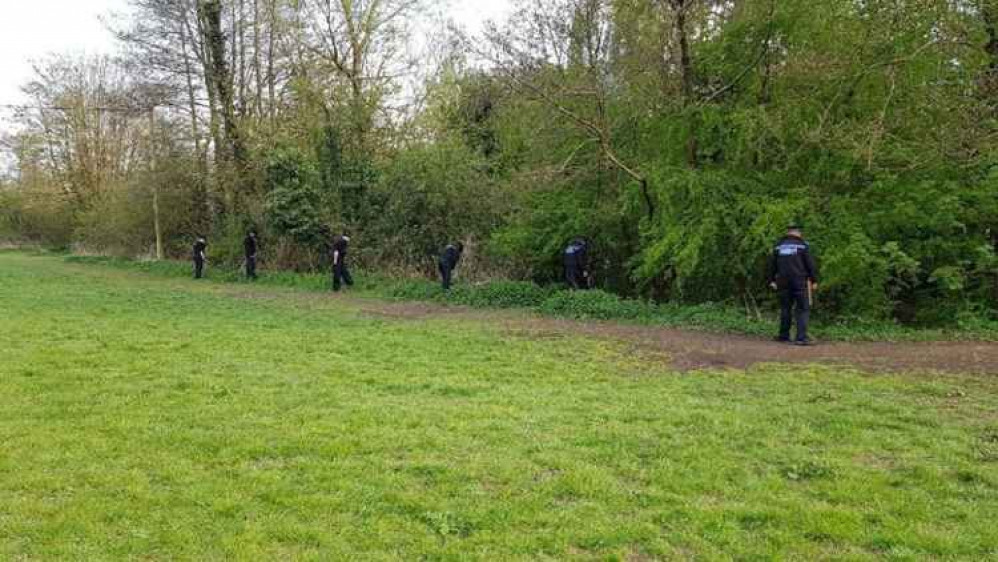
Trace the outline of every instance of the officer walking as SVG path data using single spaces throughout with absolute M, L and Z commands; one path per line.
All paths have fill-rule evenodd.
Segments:
M 204 267 L 206 260 L 206 246 L 207 248 L 206 238 L 202 235 L 198 235 L 192 249 L 192 256 L 194 267 L 194 275 L 195 279 L 200 279 L 203 277 Z
M 339 291 L 344 283 L 348 286 L 353 286 L 353 280 L 348 269 L 346 261 L 350 240 L 348 233 L 344 231 L 342 235 L 336 236 L 333 241 L 331 252 L 333 276 L 333 291 Z
M 257 276 L 256 272 L 258 244 L 256 231 L 251 229 L 244 240 L 245 272 L 248 280 L 256 280 Z
M 806 346 L 811 344 L 807 334 L 811 304 L 811 296 L 818 286 L 818 270 L 810 251 L 810 245 L 803 239 L 802 229 L 799 225 L 793 224 L 788 227 L 786 235 L 775 247 L 770 261 L 769 278 L 771 287 L 779 292 L 781 305 L 781 318 L 780 331 L 777 341 L 789 343 L 791 339 L 791 329 L 794 314 L 796 310 L 796 345 Z
M 563 254 L 565 279 L 570 288 L 577 290 L 584 290 L 589 288 L 588 254 L 589 246 L 588 242 L 582 238 L 575 238 L 566 248 Z
M 438 265 L 441 276 L 443 289 L 446 291 L 450 290 L 454 270 L 455 271 L 462 256 L 464 247 L 462 242 L 447 245 L 440 257 Z

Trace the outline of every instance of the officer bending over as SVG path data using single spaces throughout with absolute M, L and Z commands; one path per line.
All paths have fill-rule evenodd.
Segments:
M 588 267 L 588 243 L 585 239 L 579 238 L 575 238 L 566 248 L 563 254 L 565 279 L 570 288 L 576 290 L 584 290 L 590 288 L 590 283 Z
M 451 244 L 447 245 L 440 257 L 438 265 L 441 276 L 443 289 L 447 291 L 451 288 L 453 272 L 456 270 L 462 256 L 464 247 L 460 241 L 455 244 Z

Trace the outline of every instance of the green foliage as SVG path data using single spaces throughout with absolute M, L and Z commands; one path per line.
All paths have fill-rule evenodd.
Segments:
M 448 297 L 452 302 L 478 307 L 503 308 L 534 308 L 540 306 L 552 292 L 552 290 L 529 282 L 505 281 L 494 281 L 479 285 L 458 285 Z
M 654 307 L 639 301 L 622 299 L 618 295 L 596 290 L 594 291 L 559 291 L 542 303 L 539 308 L 542 313 L 557 316 L 562 316 L 579 319 L 617 319 L 630 320 L 642 317 L 647 319 L 654 315 Z
M 0 237 L 9 242 L 24 242 L 40 244 L 47 247 L 64 249 L 71 246 L 73 239 L 74 217 L 73 206 L 63 195 L 50 190 L 21 193 L 10 187 L 4 187 L 0 192 Z
M 239 242 L 249 222 L 262 227 L 267 265 L 307 272 L 322 268 L 329 228 L 352 230 L 356 264 L 395 275 L 432 272 L 441 247 L 458 239 L 469 244 L 468 274 L 478 280 L 500 277 L 552 285 L 562 279 L 561 253 L 568 239 L 583 235 L 592 240 L 593 274 L 599 288 L 620 297 L 567 297 L 550 305 L 562 315 L 630 317 L 630 299 L 730 310 L 773 308 L 775 299 L 766 289 L 766 262 L 787 221 L 802 220 L 824 274 L 819 308 L 826 321 L 860 322 L 892 331 L 897 323 L 950 330 L 993 321 L 998 307 L 998 152 L 995 148 L 996 53 L 988 49 L 994 3 L 869 1 L 671 2 L 626 1 L 525 3 L 482 48 L 502 59 L 483 71 L 455 48 L 428 78 L 417 111 L 399 113 L 390 101 L 416 90 L 397 81 L 395 67 L 377 65 L 406 51 L 394 23 L 380 26 L 360 61 L 366 72 L 316 66 L 313 58 L 273 60 L 285 87 L 278 100 L 253 99 L 254 87 L 234 89 L 217 117 L 210 145 L 191 143 L 187 124 L 162 119 L 155 163 L 142 142 L 147 118 L 116 114 L 105 123 L 80 111 L 50 115 L 51 124 L 26 111 L 12 140 L 20 175 L 0 194 L 0 236 L 124 255 L 147 255 L 151 244 L 150 186 L 160 186 L 168 254 L 186 255 L 194 231 L 209 230 L 212 257 L 233 267 L 241 260 Z M 32 86 L 40 104 L 60 105 L 78 97 L 82 107 L 104 105 L 106 92 L 127 100 L 146 91 L 125 81 L 76 90 L 72 76 L 113 74 L 114 64 L 66 60 L 50 66 Z M 177 13 L 154 2 L 139 11 L 143 33 L 176 28 Z M 316 36 L 279 20 L 275 40 L 295 52 L 314 52 Z M 169 179 L 146 176 L 150 168 L 182 171 Z M 680 35 L 685 38 L 687 61 L 673 57 Z M 229 44 L 214 33 L 207 46 L 225 51 Z M 383 15 L 394 22 L 409 15 L 408 8 Z M 388 9 L 384 2 L 364 4 L 373 13 Z M 145 54 L 158 41 L 132 44 Z M 97 139 L 114 151 L 93 151 Z
M 409 280 L 392 283 L 387 295 L 393 298 L 405 300 L 424 300 L 484 308 L 538 308 L 554 293 L 554 289 L 542 287 L 533 283 L 509 281 L 494 281 L 481 284 L 458 284 L 449 292 L 444 292 L 439 284 L 426 281 Z
M 372 214 L 363 226 L 365 239 L 371 241 L 377 250 L 379 262 L 431 269 L 444 245 L 454 241 L 484 238 L 489 234 L 492 218 L 502 204 L 493 189 L 493 185 L 483 171 L 481 159 L 463 144 L 443 139 L 433 144 L 416 144 L 401 151 L 382 170 L 370 194 L 370 206 L 378 211 Z
M 807 193 L 803 190 L 778 191 L 766 182 L 717 172 L 695 174 L 682 172 L 663 177 L 662 208 L 656 222 L 644 231 L 646 244 L 635 271 L 635 278 L 644 286 L 664 286 L 675 290 L 681 299 L 700 302 L 723 299 L 753 291 L 762 291 L 765 286 L 766 265 L 771 249 L 789 222 L 803 215 L 806 209 Z
M 278 234 L 286 235 L 303 244 L 314 244 L 321 237 L 323 224 L 320 213 L 319 174 L 313 161 L 306 157 L 300 150 L 290 147 L 280 147 L 273 150 L 267 157 L 266 176 L 266 208 L 269 226 Z

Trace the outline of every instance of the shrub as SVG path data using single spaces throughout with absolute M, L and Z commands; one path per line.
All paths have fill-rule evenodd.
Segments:
M 534 308 L 541 305 L 550 294 L 550 290 L 529 282 L 499 281 L 475 286 L 467 285 L 458 287 L 451 296 L 452 299 L 470 306 L 500 308 Z
M 746 314 L 744 310 L 719 303 L 705 303 L 698 305 L 682 305 L 673 303 L 657 306 L 656 322 L 666 325 L 689 328 L 759 335 L 769 335 L 775 327 L 775 318 L 768 318 L 761 321 Z
M 624 319 L 651 318 L 654 314 L 655 310 L 654 306 L 640 301 L 622 299 L 616 295 L 602 291 L 560 291 L 554 294 L 544 301 L 540 307 L 541 312 L 552 315 L 583 319 Z
M 282 147 L 274 150 L 268 155 L 265 178 L 265 184 L 267 188 L 266 211 L 269 224 L 278 234 L 286 235 L 303 244 L 313 244 L 320 238 L 322 231 L 322 220 L 320 215 L 319 177 L 315 164 L 300 151 L 290 147 Z
M 418 280 L 404 280 L 399 281 L 392 285 L 388 292 L 389 296 L 401 300 L 408 300 L 425 301 L 440 300 L 444 295 L 442 288 L 437 284 L 425 281 Z

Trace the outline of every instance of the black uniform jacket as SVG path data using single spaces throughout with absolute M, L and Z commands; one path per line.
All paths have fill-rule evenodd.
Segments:
M 782 287 L 791 281 L 806 280 L 813 282 L 818 282 L 818 270 L 810 250 L 809 244 L 801 238 L 793 236 L 786 236 L 775 247 L 770 261 L 769 274 L 769 280 L 776 283 Z

